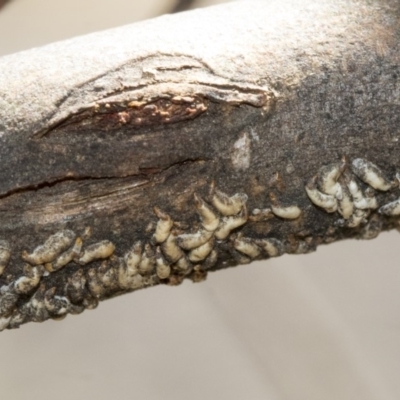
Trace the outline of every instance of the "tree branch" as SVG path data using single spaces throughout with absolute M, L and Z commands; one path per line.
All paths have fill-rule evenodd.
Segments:
M 329 0 L 324 2 L 287 0 L 283 2 L 251 2 L 235 3 L 157 19 L 46 46 L 0 59 L 0 156 L 2 160 L 0 198 L 0 329 L 15 328 L 26 322 L 58 318 L 96 307 L 100 300 L 157 284 L 179 284 L 185 277 L 200 282 L 210 271 L 288 253 L 308 253 L 321 244 L 347 238 L 374 238 L 383 230 L 397 227 L 400 213 L 399 166 L 399 2 Z

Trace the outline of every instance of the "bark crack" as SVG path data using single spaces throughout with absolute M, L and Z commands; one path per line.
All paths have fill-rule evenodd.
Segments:
M 36 184 L 32 184 L 17 188 L 15 188 L 1 195 L 0 196 L 0 200 L 2 200 L 18 194 L 25 194 L 31 192 L 37 192 L 43 189 L 51 188 L 64 183 L 71 182 L 85 182 L 108 181 L 106 180 L 113 181 L 119 179 L 124 179 L 135 178 L 142 181 L 141 185 L 149 182 L 149 177 L 152 177 L 152 180 L 156 178 L 153 177 L 171 169 L 189 164 L 213 161 L 212 159 L 202 158 L 188 158 L 171 164 L 166 167 L 139 167 L 139 173 L 123 175 L 113 175 L 96 177 L 91 175 L 83 176 L 66 176 L 52 180 L 40 182 Z

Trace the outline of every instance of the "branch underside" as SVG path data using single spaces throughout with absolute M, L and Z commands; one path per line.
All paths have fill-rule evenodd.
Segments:
M 365 28 L 359 2 L 350 3 L 355 8 L 341 27 L 352 31 L 363 20 L 359 35 L 367 39 L 349 43 L 340 33 L 326 45 L 332 52 L 319 51 L 322 42 L 307 44 L 298 65 L 310 64 L 300 75 L 283 78 L 288 70 L 283 67 L 281 76 L 269 65 L 274 63 L 272 54 L 262 75 L 239 79 L 232 67 L 223 73 L 212 63 L 213 57 L 154 53 L 145 57 L 129 55 L 126 62 L 93 75 L 61 92 L 52 107 L 45 108 L 38 119 L 18 124 L 19 116 L 2 118 L 0 188 L 0 329 L 15 328 L 26 322 L 60 318 L 94 308 L 101 300 L 157 284 L 177 285 L 187 278 L 200 282 L 211 271 L 285 254 L 300 254 L 314 251 L 319 245 L 347 238 L 372 239 L 382 231 L 399 227 L 400 201 L 398 147 L 400 126 L 397 49 L 397 7 L 378 10 L 373 3 L 369 10 L 375 25 Z M 372 49 L 370 37 L 378 32 L 381 43 Z M 317 26 L 310 22 L 309 35 L 315 39 Z M 9 94 L 0 91 L 0 101 L 12 101 Z M 327 29 L 331 29 L 330 19 L 338 16 L 327 11 Z M 334 55 L 336 46 L 348 49 L 339 56 Z M 256 27 L 255 39 L 264 28 Z M 247 57 L 260 58 L 251 51 Z M 293 44 L 288 38 L 287 53 Z M 51 79 L 41 84 L 53 86 Z M 393 24 L 387 25 L 387 12 Z M 280 60 L 278 48 L 275 57 Z

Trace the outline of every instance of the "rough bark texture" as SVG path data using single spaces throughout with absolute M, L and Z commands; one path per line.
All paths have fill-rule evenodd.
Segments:
M 400 190 L 396 173 L 399 169 L 399 10 L 399 1 L 286 1 L 236 3 L 170 16 L 62 42 L 0 59 L 0 183 L 0 273 L 0 328 L 15 328 L 26 322 L 58 318 L 95 307 L 100 300 L 156 284 L 178 284 L 185 278 L 201 281 L 209 271 L 288 253 L 312 252 L 320 244 L 346 238 L 372 238 L 398 224 Z

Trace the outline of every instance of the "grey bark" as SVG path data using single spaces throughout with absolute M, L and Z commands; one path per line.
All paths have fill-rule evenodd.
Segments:
M 286 0 L 234 3 L 156 19 L 70 40 L 0 58 L 0 184 L 0 329 L 15 328 L 29 321 L 39 322 L 96 307 L 101 300 L 155 284 L 179 284 L 185 277 L 199 282 L 210 271 L 288 253 L 312 252 L 318 245 L 346 238 L 374 238 L 383 230 L 397 228 L 400 211 L 398 178 L 399 104 L 399 1 L 373 1 L 330 0 L 322 2 Z

